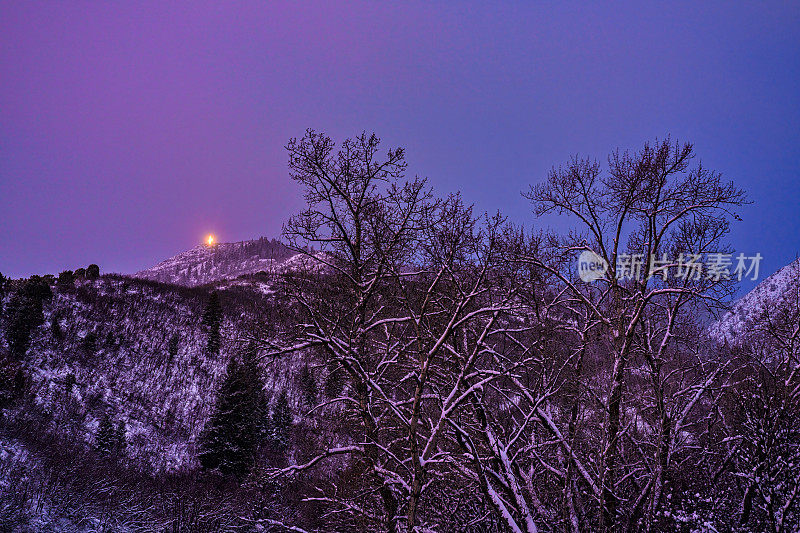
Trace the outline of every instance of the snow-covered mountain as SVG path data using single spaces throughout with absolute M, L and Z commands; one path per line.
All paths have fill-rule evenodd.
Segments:
M 203 244 L 178 254 L 150 268 L 136 273 L 135 277 L 173 284 L 189 286 L 196 286 L 264 271 L 268 273 L 280 271 L 283 263 L 295 256 L 294 252 L 279 241 L 262 237 L 255 240 L 227 243 Z
M 800 291 L 800 258 L 779 270 L 767 278 L 734 304 L 730 311 L 710 327 L 709 332 L 717 340 L 731 344 L 735 344 L 746 339 L 758 329 L 753 326 L 767 319 L 777 316 L 784 307 L 797 302 Z

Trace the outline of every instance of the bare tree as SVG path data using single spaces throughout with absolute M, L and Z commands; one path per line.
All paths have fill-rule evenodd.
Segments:
M 690 272 L 673 258 L 728 251 L 722 244 L 733 209 L 745 201 L 743 193 L 700 165 L 691 168 L 692 146 L 660 142 L 633 153 L 615 151 L 604 174 L 598 163 L 578 159 L 554 171 L 528 194 L 538 212 L 573 216 L 580 228 L 564 237 L 546 234 L 528 236 L 496 217 L 475 217 L 457 196 L 435 200 L 421 180 L 402 181 L 405 165 L 400 149 L 379 159 L 377 137 L 364 135 L 344 142 L 337 151 L 329 137 L 312 132 L 289 144 L 291 176 L 305 186 L 308 209 L 287 223 L 284 235 L 307 257 L 309 269 L 286 277 L 287 286 L 304 319 L 283 342 L 270 345 L 272 355 L 312 349 L 332 375 L 344 376 L 339 391 L 314 410 L 341 418 L 342 427 L 327 434 L 316 454 L 288 467 L 269 471 L 270 476 L 297 475 L 325 465 L 359 476 L 356 484 L 339 475 L 320 485 L 306 501 L 324 505 L 344 525 L 411 531 L 438 522 L 436 501 L 451 487 L 479 489 L 481 504 L 509 531 L 653 529 L 665 512 L 665 489 L 676 469 L 705 460 L 692 451 L 697 442 L 696 429 L 705 424 L 719 430 L 717 400 L 730 384 L 728 367 L 696 340 L 701 336 L 700 315 L 731 293 L 733 285 L 727 276 Z M 593 283 L 579 282 L 574 266 L 576 253 L 592 249 L 608 266 L 608 275 Z
M 743 192 L 699 164 L 692 168 L 693 147 L 665 141 L 649 145 L 634 153 L 617 151 L 610 156 L 605 173 L 598 162 L 575 158 L 564 168 L 553 168 L 545 183 L 533 187 L 528 195 L 539 215 L 550 213 L 571 216 L 578 224 L 577 231 L 562 239 L 552 239 L 551 261 L 537 257 L 522 258 L 554 274 L 564 289 L 564 307 L 575 316 L 584 317 L 582 341 L 593 322 L 602 344 L 602 355 L 609 358 L 610 372 L 601 369 L 592 396 L 594 413 L 604 413 L 601 429 L 601 452 L 593 463 L 597 465 L 596 479 L 589 485 L 598 487 L 599 527 L 607 531 L 616 530 L 626 517 L 633 525 L 647 508 L 650 514 L 658 511 L 664 472 L 675 447 L 674 430 L 680 431 L 699 398 L 715 380 L 714 370 L 708 378 L 702 371 L 689 389 L 669 384 L 684 370 L 664 376 L 665 365 L 672 357 L 669 352 L 680 351 L 676 332 L 692 306 L 711 303 L 730 292 L 729 279 L 674 275 L 680 265 L 662 258 L 675 258 L 681 255 L 725 252 L 721 241 L 727 232 L 731 210 L 745 201 Z M 568 256 L 590 249 L 608 265 L 608 275 L 593 284 L 583 284 L 566 268 Z M 634 433 L 644 427 L 657 436 L 653 448 L 634 453 L 642 444 Z M 639 396 L 647 385 L 653 406 L 626 392 L 626 386 L 635 378 Z M 640 462 L 654 451 L 657 458 L 655 465 Z M 642 426 L 649 411 L 656 413 L 654 423 Z M 641 379 L 642 371 L 649 374 L 650 384 Z M 580 471 L 581 465 L 573 455 L 571 460 Z
M 492 348 L 521 327 L 510 317 L 518 303 L 515 290 L 501 274 L 503 221 L 501 216 L 476 218 L 456 195 L 441 201 L 433 199 L 420 180 L 398 183 L 405 165 L 401 151 L 390 151 L 386 161 L 376 162 L 378 140 L 372 135 L 346 141 L 336 153 L 329 138 L 311 132 L 302 140 L 289 143 L 292 175 L 306 186 L 309 209 L 286 225 L 286 237 L 316 265 L 320 275 L 304 274 L 288 278 L 290 289 L 306 318 L 291 341 L 272 350 L 273 355 L 313 347 L 321 351 L 331 368 L 344 370 L 347 381 L 340 396 L 327 401 L 358 422 L 357 433 L 364 438 L 327 447 L 307 462 L 276 471 L 272 475 L 295 473 L 309 469 L 325 459 L 346 455 L 369 473 L 360 479 L 373 488 L 360 487 L 354 492 L 335 485 L 308 501 L 325 502 L 338 514 L 358 516 L 358 520 L 391 530 L 414 530 L 425 525 L 419 501 L 443 487 L 451 475 L 462 476 L 458 441 L 466 432 L 457 421 L 475 406 L 475 395 L 506 374 L 506 370 L 522 367 L 531 354 L 518 340 L 514 349 L 522 352 L 516 360 L 497 363 L 504 356 Z M 367 492 L 380 495 L 380 505 L 362 496 Z M 369 505 L 353 503 L 356 496 Z

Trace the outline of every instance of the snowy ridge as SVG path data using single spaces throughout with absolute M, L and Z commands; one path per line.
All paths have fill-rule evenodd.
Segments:
M 273 273 L 279 271 L 282 264 L 297 254 L 279 241 L 261 237 L 255 240 L 209 245 L 203 244 L 178 254 L 150 268 L 136 273 L 134 277 L 178 285 L 197 286 L 259 272 Z
M 753 325 L 760 320 L 773 314 L 787 303 L 789 297 L 800 289 L 800 258 L 777 271 L 759 284 L 751 291 L 734 304 L 731 310 L 709 328 L 709 334 L 718 341 L 736 344 L 746 339 L 753 331 Z

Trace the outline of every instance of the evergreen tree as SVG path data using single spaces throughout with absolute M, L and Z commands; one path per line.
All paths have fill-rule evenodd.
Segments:
M 74 277 L 77 278 L 84 279 L 86 276 L 86 269 L 82 268 L 79 268 L 74 271 Z
M 63 286 L 65 287 L 73 284 L 75 277 L 74 272 L 70 270 L 66 270 L 59 273 L 57 282 L 59 286 Z
M 95 264 L 90 264 L 86 269 L 86 279 L 95 279 L 99 278 L 100 273 L 99 270 L 99 266 Z
M 284 390 L 277 399 L 272 409 L 271 421 L 272 433 L 272 443 L 274 448 L 280 452 L 285 452 L 289 445 L 292 425 L 292 414 L 288 402 L 287 396 Z
M 180 341 L 180 336 L 175 332 L 168 342 L 168 366 L 172 365 L 178 352 Z
M 0 314 L 3 310 L 3 300 L 6 294 L 6 288 L 8 284 L 8 279 L 0 272 Z
M 241 370 L 244 375 L 254 376 L 249 385 L 253 388 L 250 392 L 254 407 L 254 413 L 257 423 L 257 440 L 261 442 L 270 435 L 269 421 L 269 406 L 263 388 L 263 382 L 261 378 L 261 372 L 258 366 L 257 350 L 254 342 L 251 341 L 248 345 L 246 350 L 242 353 Z
M 222 309 L 218 293 L 215 291 L 211 293 L 202 317 L 202 324 L 206 329 L 208 333 L 207 349 L 210 354 L 218 354 L 221 343 L 220 329 L 222 317 Z
M 81 346 L 86 355 L 92 355 L 96 353 L 97 349 L 97 335 L 93 332 L 88 332 L 82 340 Z
M 105 414 L 100 422 L 95 439 L 95 445 L 98 451 L 101 455 L 108 456 L 114 451 L 116 438 L 114 427 L 108 414 Z
M 58 341 L 62 340 L 64 336 L 63 331 L 60 324 L 60 313 L 54 313 L 52 318 L 50 327 L 51 335 L 54 340 Z
M 65 380 L 65 388 L 67 393 L 71 392 L 76 383 L 76 377 L 74 373 L 71 372 L 66 375 Z
M 21 395 L 25 388 L 26 382 L 24 371 L 21 362 L 12 359 L 0 357 L 0 409 L 4 408 L 13 403 L 13 401 Z
M 308 365 L 304 365 L 298 378 L 299 383 L 299 387 L 303 395 L 303 398 L 305 402 L 306 408 L 311 409 L 316 405 L 318 393 L 318 389 L 316 381 Z
M 219 391 L 214 411 L 201 436 L 199 446 L 199 460 L 204 470 L 217 471 L 225 475 L 232 475 L 240 479 L 250 471 L 253 463 L 263 417 L 263 388 L 254 359 L 244 353 L 241 361 L 233 357 L 228 365 L 226 375 Z
M 127 444 L 126 437 L 126 426 L 124 421 L 119 421 L 116 427 L 114 432 L 114 436 L 113 440 L 114 450 L 117 454 L 121 454 L 125 448 Z
M 33 330 L 44 322 L 43 307 L 44 301 L 52 297 L 52 292 L 48 284 L 36 275 L 25 281 L 21 288 L 12 296 L 7 309 L 7 327 L 5 333 L 12 357 L 21 358 L 25 354 L 28 348 Z

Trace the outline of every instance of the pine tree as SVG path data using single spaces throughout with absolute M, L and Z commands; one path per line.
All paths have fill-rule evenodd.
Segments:
M 54 313 L 51 319 L 50 331 L 52 338 L 56 341 L 61 341 L 64 336 L 63 331 L 61 327 L 60 321 L 61 313 Z
M 221 344 L 220 330 L 222 315 L 222 309 L 218 293 L 215 291 L 211 293 L 202 317 L 202 325 L 206 328 L 208 333 L 207 347 L 209 354 L 218 354 Z
M 97 335 L 93 332 L 88 332 L 82 340 L 81 342 L 81 346 L 83 350 L 86 355 L 94 355 L 97 350 Z
M 314 376 L 308 366 L 307 364 L 302 368 L 298 379 L 299 383 L 299 387 L 303 394 L 303 398 L 305 402 L 306 408 L 310 409 L 314 408 L 317 401 L 318 391 L 318 387 Z
M 263 415 L 263 388 L 254 358 L 245 353 L 240 361 L 236 358 L 232 358 L 228 365 L 226 375 L 219 391 L 215 409 L 200 438 L 199 460 L 204 470 L 217 471 L 225 475 L 231 475 L 240 479 L 246 475 L 252 467 L 262 425 Z
M 72 390 L 76 383 L 76 377 L 74 373 L 71 372 L 66 375 L 65 382 L 65 387 L 67 394 L 71 393 Z
M 261 372 L 258 366 L 257 357 L 257 350 L 255 344 L 251 341 L 248 345 L 246 350 L 242 353 L 241 370 L 243 375 L 252 377 L 249 383 L 251 389 L 249 393 L 253 403 L 254 415 L 257 422 L 257 440 L 261 442 L 270 435 L 269 422 L 269 406 L 263 388 L 263 382 L 261 378 Z
M 178 352 L 180 341 L 180 337 L 177 333 L 172 336 L 168 342 L 168 366 L 172 365 Z
M 19 361 L 8 358 L 0 357 L 0 410 L 13 403 L 24 391 L 26 384 L 25 374 L 22 365 Z
M 101 455 L 106 456 L 119 455 L 123 451 L 127 444 L 126 439 L 126 426 L 124 421 L 120 421 L 114 426 L 108 413 L 104 415 L 100 422 L 95 439 L 95 444 L 96 448 Z
M 289 446 L 292 423 L 292 414 L 288 402 L 287 396 L 284 390 L 277 399 L 272 409 L 271 421 L 272 433 L 272 443 L 274 448 L 280 452 L 285 452 Z
M 43 303 L 52 297 L 52 292 L 49 285 L 38 276 L 33 276 L 27 280 L 11 299 L 6 310 L 8 319 L 5 335 L 12 355 L 18 358 L 24 356 L 28 348 L 33 330 L 44 322 Z
M 114 451 L 119 454 L 122 452 L 127 445 L 126 436 L 126 426 L 124 421 L 119 421 L 114 431 L 114 436 L 113 441 Z
M 99 453 L 104 456 L 110 455 L 114 450 L 116 437 L 114 428 L 108 414 L 105 414 L 100 422 L 95 439 L 95 445 Z
M 90 264 L 86 269 L 85 274 L 87 279 L 95 279 L 99 278 L 100 273 L 99 266 L 95 264 Z
M 75 277 L 74 272 L 70 270 L 66 270 L 61 272 L 58 276 L 57 283 L 60 287 L 64 287 L 73 285 Z
M 3 302 L 6 292 L 6 288 L 8 281 L 6 277 L 0 272 L 0 314 L 2 314 L 4 306 L 4 302 Z

